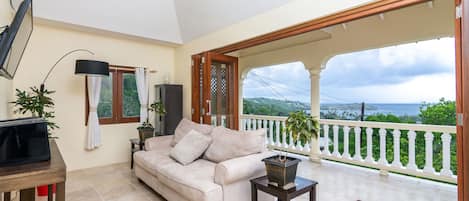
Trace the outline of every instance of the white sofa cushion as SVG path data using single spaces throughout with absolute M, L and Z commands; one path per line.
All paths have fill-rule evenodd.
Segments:
M 165 152 L 157 151 L 159 150 L 155 150 L 153 151 L 143 151 L 135 152 L 134 155 L 134 163 L 141 166 L 142 168 L 155 175 L 156 177 L 157 172 L 165 166 L 171 164 L 176 164 L 178 163 L 169 156 L 169 151 Z
M 210 144 L 212 139 L 208 136 L 194 130 L 191 130 L 188 134 L 183 137 L 172 149 L 170 153 L 171 157 L 183 165 L 187 165 L 191 163 L 198 158 L 203 154 Z
M 157 178 L 164 184 L 173 189 L 187 199 L 193 201 L 223 201 L 223 192 L 222 187 L 214 182 L 214 172 L 216 164 L 205 160 L 200 159 L 188 165 L 184 166 L 178 163 L 172 163 L 163 167 L 162 169 L 158 171 Z
M 212 134 L 212 142 L 207 150 L 204 155 L 204 158 L 217 163 L 231 159 L 248 155 L 253 154 L 259 153 L 265 150 L 264 142 L 265 130 L 261 129 L 254 131 L 239 131 L 228 129 L 220 126 L 213 129 Z
M 166 136 L 162 136 L 152 137 L 145 140 L 145 150 L 148 151 L 158 150 L 161 152 L 169 152 L 169 149 L 170 151 L 172 147 L 170 145 L 172 141 L 173 137 L 173 135 L 164 135 Z
M 213 129 L 213 126 L 195 123 L 185 118 L 180 121 L 180 122 L 176 128 L 175 131 L 171 144 L 171 146 L 175 146 L 180 140 L 192 130 L 194 130 L 206 135 L 210 135 Z
M 222 185 L 222 186 L 244 180 L 248 180 L 261 175 L 265 175 L 266 173 L 264 162 L 262 162 L 262 159 L 275 155 L 274 152 L 267 151 L 260 153 L 232 159 L 217 164 L 215 170 L 215 183 Z

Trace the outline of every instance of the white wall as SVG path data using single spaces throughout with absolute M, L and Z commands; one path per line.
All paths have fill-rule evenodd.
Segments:
M 346 9 L 371 1 L 372 0 L 350 0 L 346 1 L 334 0 L 318 0 L 314 1 L 308 0 L 294 0 L 282 6 L 225 28 L 202 37 L 183 45 L 176 50 L 176 59 L 175 78 L 176 82 L 183 84 L 184 88 L 184 116 L 189 118 L 191 114 L 191 55 L 237 42 L 287 27 Z
M 12 91 L 12 82 L 2 77 L 0 77 L 0 120 L 8 118 L 10 111 L 8 106 L 8 102 L 11 101 Z M 12 17 L 12 11 L 10 8 L 9 1 L 7 0 L 1 0 L 0 3 L 0 26 L 2 26 L 9 25 L 11 21 Z M 0 31 L 2 30 L 1 28 Z
M 130 161 L 130 148 L 129 139 L 137 137 L 137 123 L 110 125 L 102 125 L 102 147 L 92 151 L 85 151 L 84 147 L 86 131 L 85 122 L 85 77 L 74 75 L 75 59 L 95 59 L 109 62 L 110 64 L 147 67 L 159 72 L 151 75 L 151 84 L 161 83 L 167 74 L 172 79 L 174 64 L 174 48 L 154 44 L 142 41 L 116 37 L 99 33 L 77 31 L 73 29 L 43 24 L 35 24 L 35 29 L 23 59 L 13 83 L 14 88 L 26 89 L 32 86 L 39 86 L 42 80 L 55 61 L 68 51 L 79 48 L 89 49 L 97 54 L 94 56 L 81 52 L 74 53 L 61 62 L 53 72 L 46 84 L 46 88 L 57 91 L 53 96 L 56 106 L 56 122 L 61 128 L 53 134 L 60 138 L 57 140 L 60 150 L 63 155 L 69 171 L 73 170 Z M 150 94 L 151 101 L 154 95 Z

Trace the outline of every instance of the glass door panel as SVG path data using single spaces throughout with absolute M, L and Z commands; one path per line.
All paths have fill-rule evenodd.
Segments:
M 238 58 L 211 53 L 205 53 L 202 55 L 197 55 L 193 57 L 194 65 L 193 64 L 192 77 L 192 107 L 192 117 L 194 121 L 217 126 L 223 126 L 228 128 L 237 129 L 238 127 L 238 89 L 237 78 L 238 74 L 237 67 Z

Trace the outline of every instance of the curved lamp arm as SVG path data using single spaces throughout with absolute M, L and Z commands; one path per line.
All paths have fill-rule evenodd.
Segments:
M 87 52 L 91 54 L 92 55 L 94 55 L 94 53 L 89 50 L 85 49 L 77 49 L 70 51 L 64 55 L 58 60 L 56 62 L 48 72 L 46 76 L 41 84 L 41 86 L 43 86 L 47 80 L 51 73 L 55 68 L 60 61 L 61 61 L 66 57 L 71 54 L 75 52 L 81 52 L 79 51 L 86 52 Z

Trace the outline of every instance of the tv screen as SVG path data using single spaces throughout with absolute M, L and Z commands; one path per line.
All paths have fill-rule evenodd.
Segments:
M 0 75 L 9 79 L 13 79 L 26 47 L 33 29 L 32 0 L 24 0 L 20 5 L 12 22 L 10 26 L 6 28 L 2 33 L 0 37 Z

